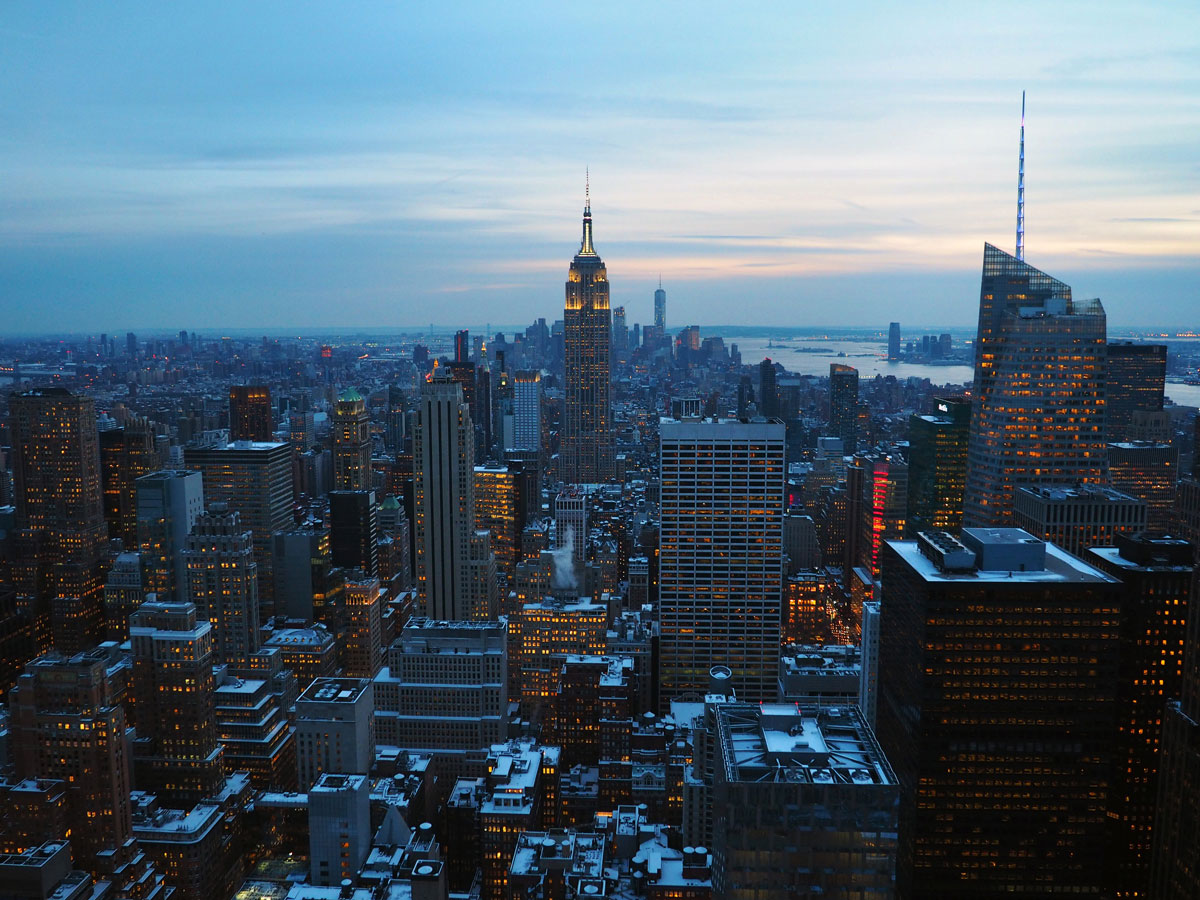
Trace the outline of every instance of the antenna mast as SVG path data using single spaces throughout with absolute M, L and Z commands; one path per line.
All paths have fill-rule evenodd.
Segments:
M 1018 188 L 1016 238 L 1016 250 L 1015 255 L 1018 260 L 1023 260 L 1024 254 L 1024 190 L 1025 168 L 1025 91 L 1022 91 L 1022 110 L 1021 117 L 1019 163 Z

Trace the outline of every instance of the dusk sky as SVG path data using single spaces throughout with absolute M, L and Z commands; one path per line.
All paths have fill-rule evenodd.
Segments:
M 889 320 L 970 327 L 976 318 L 983 241 L 1013 249 L 1021 90 L 1028 91 L 1026 260 L 1105 302 L 1111 325 L 1200 326 L 1200 3 L 1146 3 L 540 4 L 9 2 L 0 11 L 0 288 L 4 332 L 259 328 L 518 324 L 561 317 L 566 267 L 578 247 L 585 167 L 590 168 L 597 248 L 608 264 L 613 304 L 628 307 L 628 322 L 648 322 L 659 272 L 669 296 L 669 324 L 886 325 Z

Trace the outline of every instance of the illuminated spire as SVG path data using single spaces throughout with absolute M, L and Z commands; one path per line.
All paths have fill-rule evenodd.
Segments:
M 585 206 L 583 218 L 583 233 L 579 255 L 593 256 L 597 255 L 593 246 L 592 231 L 592 221 L 590 207 L 590 172 L 585 168 Z
M 1024 186 L 1025 164 L 1025 129 L 1024 125 L 1025 113 L 1025 92 L 1022 91 L 1022 110 L 1021 117 L 1019 163 L 1016 242 L 1015 259 L 1023 261 L 1024 249 Z

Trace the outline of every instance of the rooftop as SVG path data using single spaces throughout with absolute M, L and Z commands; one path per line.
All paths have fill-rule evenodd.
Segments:
M 815 716 L 803 714 L 797 706 L 786 704 L 721 704 L 716 710 L 718 731 L 727 778 L 730 782 L 752 782 L 767 781 L 815 784 L 894 785 L 896 777 L 857 708 L 829 708 Z
M 1061 502 L 1092 502 L 1135 503 L 1140 502 L 1136 498 L 1107 486 L 1095 484 L 1081 484 L 1074 486 L 1038 486 L 1034 485 L 1018 486 L 1015 493 L 1029 495 L 1043 499 Z
M 303 702 L 333 702 L 353 704 L 367 691 L 371 684 L 370 679 L 342 678 L 316 678 L 298 699 Z
M 985 582 L 1066 583 L 1117 583 L 1114 579 L 1074 557 L 1052 543 L 1044 544 L 1044 568 L 1036 571 L 1018 571 L 975 569 L 963 571 L 947 571 L 940 569 L 934 561 L 922 554 L 916 541 L 888 541 L 887 544 L 927 582 L 961 582 L 966 581 Z M 1019 529 L 1011 529 L 1023 533 L 1029 535 Z

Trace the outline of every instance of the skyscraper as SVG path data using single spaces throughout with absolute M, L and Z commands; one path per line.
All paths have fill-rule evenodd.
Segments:
M 662 287 L 661 276 L 658 287 L 654 293 L 654 325 L 659 331 L 660 335 L 666 333 L 666 292 Z
M 888 348 L 888 359 L 893 361 L 900 359 L 901 339 L 901 331 L 899 322 L 892 322 L 889 327 Z
M 611 400 L 611 326 L 608 279 L 604 263 L 593 247 L 590 196 L 585 204 L 581 247 L 570 266 L 566 289 L 564 320 L 564 352 L 565 394 L 562 434 L 559 459 L 559 478 L 566 483 L 592 483 L 604 481 L 612 475 L 614 453 Z
M 126 551 L 137 549 L 136 480 L 158 468 L 154 430 L 145 418 L 131 417 L 125 426 L 100 432 L 100 453 L 105 514 L 110 538 L 120 538 Z
M 1105 842 L 1109 825 L 1104 809 L 1116 732 L 1114 715 L 1119 639 L 1120 584 L 1113 578 L 1016 528 L 964 529 L 962 542 L 945 532 L 924 532 L 915 542 L 887 541 L 883 554 L 877 735 L 900 783 L 898 895 L 903 900 L 1068 895 L 1103 896 Z
M 330 545 L 333 565 L 342 568 L 359 570 L 367 576 L 373 578 L 378 575 L 378 545 L 379 539 L 378 516 L 374 491 L 366 490 L 342 491 L 330 491 Z
M 223 447 L 185 449 L 185 460 L 188 466 L 202 472 L 205 503 L 209 508 L 220 502 L 239 514 L 241 526 L 251 531 L 262 601 L 268 612 L 273 612 L 273 534 L 288 528 L 294 523 L 293 510 L 292 454 L 289 443 L 239 441 Z
M 317 678 L 300 695 L 296 704 L 296 743 L 299 789 L 306 792 L 325 772 L 368 775 L 374 759 L 375 735 L 375 718 L 374 687 L 370 679 L 344 678 Z
M 30 661 L 11 695 L 11 733 L 14 764 L 18 778 L 57 779 L 64 783 L 70 820 L 75 825 L 70 836 L 76 862 L 94 872 L 99 867 L 95 856 L 103 850 L 121 847 L 132 835 L 131 781 L 124 708 L 116 697 L 107 666 L 108 658 L 102 651 L 94 650 L 68 657 L 55 654 Z
M 923 530 L 957 531 L 962 524 L 971 405 L 969 401 L 950 398 L 935 400 L 935 412 L 929 415 L 912 415 L 909 425 L 909 465 L 907 532 L 910 537 Z
M 1181 688 L 1195 549 L 1188 541 L 1146 533 L 1134 535 L 1118 534 L 1115 547 L 1092 548 L 1084 555 L 1089 563 L 1121 581 L 1121 639 L 1117 692 L 1117 732 L 1112 784 L 1109 789 L 1108 814 L 1113 834 L 1107 859 L 1109 866 L 1108 886 L 1115 896 L 1147 896 L 1165 700 L 1179 696 Z
M 526 520 L 526 503 L 525 490 L 527 483 L 519 466 L 509 467 L 495 463 L 474 467 L 476 529 L 489 530 L 499 572 L 511 578 L 520 556 L 521 536 Z
M 1147 527 L 1154 531 L 1170 530 L 1179 479 L 1179 449 L 1169 443 L 1138 441 L 1108 444 L 1111 484 L 1116 489 L 1145 501 L 1147 505 Z
M 969 525 L 1004 525 L 1011 522 L 1014 486 L 1020 483 L 1069 484 L 1103 481 L 1109 475 L 1104 431 L 1105 395 L 1106 319 L 1100 300 L 1072 301 L 1070 287 L 991 245 L 985 243 L 978 334 L 975 346 L 975 373 L 964 520 Z
M 261 385 L 231 385 L 229 393 L 229 408 L 230 440 L 235 441 L 254 441 L 267 442 L 273 439 L 274 426 L 269 386 Z
M 214 795 L 224 781 L 221 746 L 218 741 L 215 713 L 214 647 L 211 623 L 198 615 L 195 605 L 189 602 L 162 602 L 152 600 L 142 604 L 131 617 L 129 630 L 133 657 L 133 684 L 138 720 L 134 754 L 139 789 L 153 792 L 168 800 L 189 805 Z
M 1109 341 L 1107 349 L 1107 386 L 1106 409 L 1107 439 L 1110 443 L 1135 440 L 1132 429 L 1135 412 L 1155 412 L 1163 409 L 1167 355 L 1167 345 L 1137 344 L 1127 341 Z
M 614 351 L 623 352 L 629 350 L 629 336 L 624 305 L 614 308 L 612 315 L 612 347 Z
M 442 620 L 488 619 L 495 611 L 495 563 L 487 533 L 475 531 L 474 470 L 474 432 L 469 408 L 463 400 L 461 386 L 438 373 L 422 385 L 414 441 L 416 486 L 415 514 L 418 594 L 427 614 Z
M 506 438 L 505 449 L 540 450 L 542 443 L 542 424 L 541 403 L 542 397 L 541 374 L 538 370 L 516 372 L 513 378 L 513 422 L 511 438 Z
M 776 378 L 775 365 L 770 358 L 766 358 L 759 364 L 759 378 L 760 384 L 758 400 L 758 415 L 770 418 L 777 416 L 779 409 L 779 402 Z
M 146 591 L 155 593 L 160 601 L 182 599 L 186 585 L 186 572 L 183 557 L 187 537 L 196 519 L 203 512 L 203 477 L 198 470 L 163 470 L 140 477 L 136 484 L 137 537 L 144 565 Z
M 67 654 L 88 649 L 100 638 L 102 619 L 101 603 L 107 531 L 104 515 L 98 433 L 93 399 L 57 387 L 12 394 L 9 406 L 14 459 L 14 489 L 16 502 L 18 606 L 32 618 L 37 646 L 45 650 L 52 643 Z
M 369 430 L 369 418 L 363 397 L 356 390 L 348 389 L 339 396 L 333 416 L 334 462 L 334 490 L 357 491 L 370 489 L 370 472 L 371 446 Z
M 856 557 L 848 561 L 848 565 L 862 567 L 873 581 L 877 581 L 880 574 L 880 554 L 884 540 L 899 539 L 905 535 L 908 500 L 909 470 L 898 450 L 882 448 L 856 454 L 849 463 L 847 483 L 855 485 L 859 490 L 856 521 L 848 521 L 848 528 L 857 529 Z M 849 469 L 860 469 L 859 473 L 851 473 Z
M 830 405 L 829 434 L 842 440 L 845 454 L 853 454 L 857 448 L 858 434 L 859 377 L 858 370 L 848 365 L 833 363 L 830 367 Z
M 1159 782 L 1153 832 L 1149 896 L 1159 900 L 1193 900 L 1200 895 L 1200 857 L 1195 850 L 1200 844 L 1200 729 L 1200 614 L 1195 613 L 1200 603 L 1200 578 L 1194 578 L 1183 658 L 1182 686 L 1178 695 L 1168 696 L 1162 727 L 1161 750 L 1158 759 Z
M 212 623 L 216 661 L 236 666 L 245 665 L 249 656 L 259 648 L 259 607 L 257 567 L 251 533 L 242 526 L 240 514 L 214 504 L 207 512 L 197 518 L 183 554 L 187 575 L 187 600 L 194 604 L 201 615 Z
M 705 693 L 710 667 L 719 664 L 731 667 L 738 696 L 753 703 L 776 697 L 780 639 L 785 467 L 785 429 L 783 423 L 723 421 L 685 422 L 663 419 L 660 425 L 661 519 L 659 594 L 661 606 L 661 697 L 664 704 L 686 692 Z

